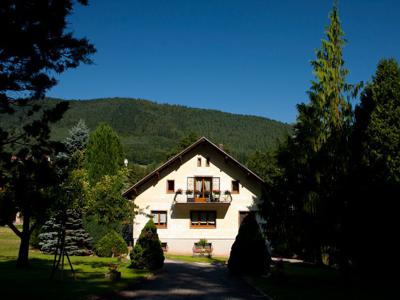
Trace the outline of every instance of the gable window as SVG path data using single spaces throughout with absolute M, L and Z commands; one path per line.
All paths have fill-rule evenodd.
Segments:
M 197 161 L 197 167 L 201 167 L 202 163 L 200 156 L 199 158 L 198 156 Z
M 167 228 L 167 211 L 151 211 L 151 214 L 153 218 L 153 221 L 157 228 Z
M 167 193 L 174 193 L 175 191 L 175 189 L 174 180 L 167 180 Z
M 216 211 L 191 211 L 190 214 L 191 224 L 191 228 L 216 228 Z
M 230 191 L 234 194 L 238 194 L 239 192 L 239 180 L 233 180 L 232 183 L 232 191 Z
M 209 167 L 210 165 L 210 159 L 208 156 L 206 159 L 206 167 Z

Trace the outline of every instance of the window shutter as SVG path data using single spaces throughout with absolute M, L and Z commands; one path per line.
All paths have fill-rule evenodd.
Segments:
M 187 180 L 187 190 L 195 191 L 194 190 L 194 177 L 188 177 Z
M 213 177 L 213 179 L 212 186 L 213 190 L 220 190 L 220 178 L 218 177 Z

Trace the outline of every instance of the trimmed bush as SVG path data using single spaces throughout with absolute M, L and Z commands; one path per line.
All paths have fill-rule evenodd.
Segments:
M 152 219 L 150 219 L 145 226 L 142 231 L 139 237 L 131 254 L 131 267 L 139 269 L 145 268 L 151 270 L 159 269 L 163 266 L 164 260 L 164 255 L 159 238 L 158 239 L 157 229 L 154 224 Z
M 123 238 L 116 231 L 112 230 L 111 231 L 98 241 L 95 245 L 95 253 L 100 257 L 106 257 L 119 256 L 119 255 L 128 253 L 128 249 L 126 244 Z
M 270 268 L 271 257 L 268 251 L 265 239 L 261 232 L 254 213 L 252 213 L 245 217 L 239 229 L 239 232 L 231 249 L 230 257 L 228 261 L 228 265 L 229 271 L 235 274 L 262 274 L 268 272 Z

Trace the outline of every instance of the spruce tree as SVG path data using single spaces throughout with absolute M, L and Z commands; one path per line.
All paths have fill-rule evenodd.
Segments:
M 76 125 L 72 127 L 69 131 L 69 136 L 66 138 L 64 143 L 69 153 L 73 154 L 77 151 L 81 151 L 85 149 L 88 142 L 89 134 L 89 129 L 86 125 L 85 121 L 81 119 L 80 119 Z
M 85 160 L 85 166 L 87 170 L 90 184 L 96 183 L 105 175 L 116 175 L 118 171 L 123 167 L 124 153 L 120 139 L 116 132 L 107 124 L 100 124 L 90 135 L 86 151 Z
M 82 216 L 78 211 L 72 210 L 68 210 L 66 216 L 65 227 L 65 249 L 69 255 L 88 255 L 92 254 L 91 247 L 91 239 L 83 227 Z M 57 248 L 60 236 L 60 231 L 62 227 L 61 215 L 51 217 L 43 226 L 41 232 L 39 235 L 39 241 L 40 250 L 46 253 L 54 254 Z
M 157 233 L 157 229 L 154 224 L 152 219 L 149 220 L 142 230 L 140 235 L 137 241 L 131 254 L 131 261 L 132 259 L 131 267 L 141 269 L 146 268 L 150 270 L 154 270 L 158 269 L 162 267 L 164 263 L 164 256 L 160 241 Z

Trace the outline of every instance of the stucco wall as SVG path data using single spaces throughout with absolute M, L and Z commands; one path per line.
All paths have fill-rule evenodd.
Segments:
M 144 186 L 134 201 L 142 213 L 135 218 L 133 234 L 135 242 L 148 219 L 146 214 L 150 214 L 152 210 L 162 210 L 167 211 L 167 228 L 157 230 L 161 241 L 168 243 L 168 252 L 175 253 L 192 254 L 192 248 L 194 243 L 203 237 L 213 244 L 214 255 L 227 256 L 238 231 L 239 225 L 239 211 L 256 210 L 257 200 L 261 193 L 261 183 L 247 174 L 230 160 L 228 160 L 214 149 L 206 146 L 200 146 L 187 154 L 182 161 L 171 166 L 160 174 L 159 178 L 155 179 Z M 240 180 L 240 194 L 231 194 L 232 200 L 230 204 L 214 203 L 194 203 L 174 204 L 174 196 L 179 203 L 186 201 L 187 177 L 207 176 L 220 178 L 221 197 L 224 197 L 223 192 L 227 190 L 231 191 L 232 180 Z M 208 210 L 217 212 L 216 228 L 190 228 L 190 210 Z M 182 189 L 183 195 L 167 194 L 167 180 L 175 180 L 175 190 Z M 200 156 L 202 160 L 202 166 L 197 168 L 197 160 Z M 210 167 L 205 166 L 206 158 L 210 158 Z

